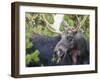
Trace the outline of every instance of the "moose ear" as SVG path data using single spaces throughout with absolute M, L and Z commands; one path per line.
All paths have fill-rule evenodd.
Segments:
M 68 28 L 68 24 L 64 19 L 63 21 L 63 25 L 65 30 L 69 29 Z

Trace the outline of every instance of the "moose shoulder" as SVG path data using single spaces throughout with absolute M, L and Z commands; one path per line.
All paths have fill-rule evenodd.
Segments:
M 89 43 L 87 39 L 86 39 L 81 31 L 80 31 L 76 33 L 74 37 L 75 39 L 75 43 L 77 51 L 77 61 L 78 59 L 77 63 L 80 64 L 89 64 Z

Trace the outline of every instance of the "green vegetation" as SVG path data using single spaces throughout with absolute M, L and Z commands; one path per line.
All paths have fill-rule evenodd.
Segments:
M 26 64 L 29 64 L 29 62 L 34 61 L 34 62 L 38 62 L 39 61 L 38 54 L 39 56 L 39 51 L 37 50 L 36 49 L 33 53 L 29 54 L 27 54 L 26 59 Z

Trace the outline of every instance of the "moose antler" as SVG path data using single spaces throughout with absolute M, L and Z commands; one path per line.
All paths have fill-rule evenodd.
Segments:
M 60 34 L 62 33 L 59 29 L 62 22 L 63 22 L 64 26 L 68 26 L 66 22 L 65 23 L 63 19 L 64 15 L 65 14 L 59 14 L 53 15 L 54 17 L 54 22 L 55 23 L 51 24 L 46 20 L 44 13 L 42 16 L 46 24 L 48 29 L 53 32 Z M 72 27 L 72 31 L 75 32 L 77 32 L 84 24 L 84 23 L 86 20 L 88 16 L 86 15 L 84 16 L 82 21 L 81 22 L 78 16 L 79 15 L 76 15 L 77 21 L 77 26 L 74 30 Z
M 76 29 L 71 30 L 74 32 L 77 32 L 84 24 L 88 16 L 86 15 L 84 16 L 82 21 L 80 23 L 80 20 L 78 16 L 76 14 L 76 16 L 78 23 Z
M 60 34 L 62 33 L 59 29 L 61 24 L 63 20 L 63 16 L 65 16 L 63 14 L 59 14 L 53 15 L 54 17 L 54 22 L 55 23 L 51 24 L 46 20 L 44 13 L 42 16 L 44 20 L 46 23 L 48 29 L 53 32 Z

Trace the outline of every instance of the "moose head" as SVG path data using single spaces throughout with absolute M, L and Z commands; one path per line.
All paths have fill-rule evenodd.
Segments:
M 87 16 L 83 16 L 83 18 L 81 21 L 77 15 L 76 14 L 77 24 L 73 26 L 75 27 L 73 27 L 69 28 L 67 22 L 63 20 L 63 16 L 65 15 L 58 15 L 54 17 L 54 18 L 55 22 L 57 25 L 58 23 L 56 23 L 58 20 L 55 19 L 56 18 L 58 17 L 60 19 L 59 24 L 63 22 L 64 28 L 65 31 L 63 32 L 62 33 L 59 29 L 60 25 L 59 25 L 59 26 L 49 24 L 45 18 L 44 19 L 48 27 L 48 29 L 52 30 L 52 31 L 57 33 L 60 34 L 61 38 L 61 39 L 56 45 L 54 49 L 54 55 L 53 55 L 56 61 L 56 63 L 58 63 L 62 61 L 65 57 L 68 53 L 70 55 L 72 60 L 72 64 L 77 64 L 78 60 L 78 56 L 82 56 L 83 57 L 79 57 L 80 62 L 78 63 L 85 63 L 81 60 L 88 54 L 85 54 L 87 50 L 87 46 L 86 46 L 87 44 L 84 36 L 81 30 L 80 29 L 81 25 L 82 27 L 87 18 Z

